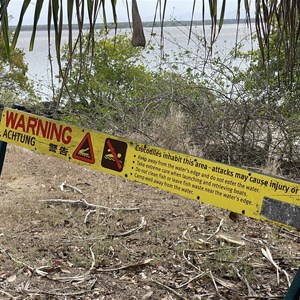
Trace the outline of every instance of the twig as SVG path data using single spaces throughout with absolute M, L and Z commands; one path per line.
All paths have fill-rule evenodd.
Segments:
M 261 245 L 263 243 L 259 240 L 246 238 L 246 237 L 243 236 L 240 238 L 250 243 L 253 243 Z
M 227 236 L 223 234 L 220 234 L 216 235 L 216 238 L 219 239 L 226 241 L 226 242 L 240 246 L 245 246 L 245 242 L 240 240 L 235 239 L 231 237 Z
M 98 212 L 95 210 L 89 210 L 86 215 L 84 219 L 84 224 L 88 223 L 87 222 L 87 220 L 90 214 Z
M 154 259 L 146 259 L 145 261 L 134 264 L 131 264 L 114 268 L 100 269 L 102 268 L 96 269 L 96 271 L 101 272 L 111 272 L 127 269 L 131 268 L 135 268 L 143 266 L 148 264 Z
M 176 289 L 179 289 L 186 286 L 193 281 L 194 281 L 208 274 L 208 272 L 203 272 L 199 274 L 194 277 L 191 278 L 186 282 L 180 285 L 178 285 L 177 284 Z
M 223 224 L 224 220 L 225 219 L 221 219 L 221 220 L 218 227 L 215 232 L 210 235 L 206 240 L 207 241 L 219 232 Z
M 183 231 L 182 235 L 183 239 L 187 240 L 188 241 L 192 241 L 196 243 L 205 244 L 209 244 L 208 242 L 201 239 L 193 240 L 189 237 L 187 235 L 188 231 L 193 228 L 194 228 L 194 225 L 189 225 L 187 229 Z
M 6 296 L 10 298 L 7 299 L 18 299 L 9 293 L 3 290 L 0 290 L 0 294 L 1 293 Z
M 139 208 L 113 208 L 100 205 L 92 204 L 88 202 L 84 199 L 76 200 L 56 199 L 47 199 L 45 200 L 40 200 L 40 202 L 44 202 L 50 204 L 68 204 L 76 206 L 77 205 L 87 209 L 92 209 L 90 210 L 98 209 L 102 209 L 118 211 L 139 211 Z
M 197 270 L 197 271 L 201 271 L 200 268 L 199 268 L 190 262 L 188 258 L 186 257 L 185 252 L 187 250 L 183 250 L 183 256 L 187 263 Z
M 142 216 L 141 221 L 138 227 L 133 228 L 127 231 L 120 233 L 111 234 L 107 234 L 108 237 L 120 237 L 129 235 L 136 231 L 137 231 L 143 228 L 147 223 L 144 217 L 143 218 Z
M 246 299 L 254 299 L 256 298 L 261 300 L 266 299 L 264 300 L 279 299 L 284 299 L 284 298 L 283 294 L 282 296 L 275 296 L 271 295 L 273 296 L 269 295 L 271 296 L 244 296 L 241 298 Z
M 209 273 L 211 278 L 213 282 L 213 284 L 215 288 L 217 293 L 219 293 L 218 288 L 213 275 L 210 269 Z
M 57 276 L 49 277 L 48 278 L 54 281 L 64 282 L 64 283 L 68 282 L 72 282 L 81 283 L 87 280 L 88 276 L 90 275 L 90 271 L 88 270 L 85 274 L 76 276 L 65 277 L 61 277 Z
M 64 191 L 64 188 L 68 188 L 72 190 L 77 193 L 81 194 L 81 195 L 83 194 L 81 190 L 73 186 L 66 183 L 66 181 L 64 181 L 60 186 L 61 191 Z
M 36 273 L 41 276 L 47 276 L 48 274 L 49 273 L 41 270 L 41 269 L 45 268 L 48 266 L 43 266 L 38 268 L 34 268 L 27 264 L 14 258 L 7 250 L 6 253 L 9 257 L 9 258 L 15 262 L 15 263 L 20 264 L 24 266 L 30 270 L 31 272 Z
M 77 241 L 90 241 L 103 240 L 108 238 L 121 237 L 127 236 L 143 228 L 147 223 L 144 217 L 142 217 L 141 220 L 140 224 L 136 227 L 128 230 L 124 232 L 118 233 L 108 233 L 107 235 L 99 236 L 95 238 L 78 239 L 70 240 L 64 240 L 65 243 L 71 243 Z
M 252 296 L 257 296 L 257 295 L 254 291 L 249 284 L 247 279 L 242 276 L 237 268 L 233 265 L 233 267 L 235 270 L 238 276 L 243 283 L 244 281 L 244 283 L 247 287 L 248 292 L 248 296 L 254 297 Z
M 223 248 L 225 247 L 220 247 L 212 249 L 202 250 L 204 249 L 186 249 L 183 251 L 190 252 L 196 252 L 201 254 L 202 253 L 207 253 L 220 251 L 235 250 L 241 249 L 240 248 L 240 246 L 236 247 L 229 247 Z
M 47 268 L 49 267 L 47 266 L 42 266 L 38 268 L 34 268 L 25 263 L 20 261 L 16 259 L 7 251 L 6 250 L 7 255 L 15 262 L 24 266 L 29 269 L 32 273 L 35 273 L 43 277 L 46 277 L 50 279 L 55 281 L 66 282 L 83 282 L 85 281 L 87 276 L 90 274 L 90 270 L 89 270 L 83 275 L 68 277 L 61 277 L 49 276 L 48 272 L 43 271 L 42 269 Z M 92 253 L 93 260 L 95 259 Z M 92 267 L 94 266 L 92 262 Z
M 208 271 L 210 272 L 208 272 L 210 276 L 211 280 L 212 279 L 214 287 L 215 287 L 217 296 L 222 299 L 227 300 L 225 297 L 220 294 L 217 286 L 216 281 L 213 275 L 211 270 Z
M 95 257 L 94 253 L 92 249 L 95 244 L 93 244 L 92 246 L 91 244 L 90 250 L 92 258 L 92 262 L 91 266 L 89 270 L 90 271 L 94 268 L 95 264 Z
M 69 292 L 63 293 L 51 291 L 36 290 L 38 291 L 30 290 L 25 291 L 28 293 L 36 294 L 38 295 L 43 294 L 57 296 L 74 296 L 86 294 L 87 293 L 91 291 L 89 290 L 83 290 L 75 292 Z
M 296 233 L 291 231 L 287 229 L 282 227 L 281 230 L 283 231 L 288 235 L 290 235 L 297 238 L 300 238 L 300 235 L 296 234 Z M 279 234 L 282 235 L 284 234 Z
M 271 264 L 275 267 L 277 275 L 277 282 L 279 285 L 279 271 L 282 271 L 285 275 L 287 280 L 288 286 L 290 286 L 290 282 L 289 277 L 286 271 L 281 268 L 277 265 L 273 259 L 272 255 L 268 247 L 265 247 L 265 249 L 262 248 L 261 250 L 263 255 L 268 259 Z
M 181 294 L 175 291 L 175 290 L 168 286 L 162 283 L 155 280 L 149 280 L 148 282 L 157 284 L 158 285 L 164 288 L 170 292 L 174 294 L 181 299 L 185 300 L 189 300 Z

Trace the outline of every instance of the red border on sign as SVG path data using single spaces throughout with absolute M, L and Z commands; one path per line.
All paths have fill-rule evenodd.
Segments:
M 120 170 L 122 169 L 122 165 L 118 157 L 117 156 L 116 152 L 112 144 L 111 143 L 111 142 L 108 138 L 106 141 L 107 145 L 109 148 L 114 158 L 118 168 Z
M 92 164 L 96 163 L 95 162 L 95 159 L 93 149 L 91 137 L 89 131 L 84 137 L 74 152 L 72 156 L 75 159 L 86 162 Z M 77 154 L 80 152 L 78 151 L 82 150 L 83 145 L 86 143 L 88 141 L 89 149 L 90 158 L 85 157 Z

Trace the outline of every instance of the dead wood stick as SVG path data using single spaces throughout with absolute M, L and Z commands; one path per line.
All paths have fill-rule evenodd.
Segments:
M 49 274 L 46 272 L 41 270 L 44 268 L 43 266 L 38 268 L 34 268 L 27 264 L 14 258 L 7 250 L 6 253 L 9 257 L 12 260 L 16 263 L 22 265 L 30 270 L 31 272 L 36 273 L 41 276 L 46 276 Z
M 197 271 L 201 272 L 200 268 L 199 268 L 189 261 L 189 260 L 185 253 L 185 250 L 183 250 L 183 256 L 187 263 L 197 270 Z
M 183 231 L 185 232 L 182 233 L 183 240 L 184 239 L 188 241 L 190 241 L 200 244 L 208 244 L 210 243 L 201 239 L 200 238 L 196 240 L 192 239 L 191 238 L 187 236 L 187 234 L 189 230 L 194 228 L 196 226 L 192 225 L 189 225 L 187 229 Z
M 186 286 L 193 281 L 194 281 L 208 274 L 208 272 L 203 272 L 191 278 L 186 282 L 180 285 L 178 285 L 177 284 L 176 289 L 179 289 Z
M 1 293 L 6 296 L 10 298 L 7 299 L 17 299 L 17 297 L 15 297 L 9 293 L 3 290 L 0 290 L 0 294 Z
M 97 212 L 97 210 L 89 210 L 86 215 L 84 219 L 84 223 L 85 225 L 88 221 L 87 220 L 90 214 L 93 214 Z
M 217 285 L 211 270 L 209 272 L 210 277 L 212 280 L 212 281 L 217 293 L 219 293 Z
M 207 241 L 212 238 L 212 237 L 218 233 L 223 225 L 224 219 L 221 219 L 221 220 L 218 227 L 215 232 L 210 235 L 206 240 Z
M 107 234 L 108 237 L 120 237 L 129 235 L 136 231 L 137 231 L 143 228 L 147 223 L 144 217 L 142 217 L 139 226 L 138 226 L 127 231 L 121 233 Z
M 177 292 L 172 288 L 158 281 L 154 280 L 150 280 L 146 282 L 153 283 L 154 283 L 164 288 L 170 292 L 174 294 L 181 299 L 186 300 L 187 300 L 189 299 L 185 297 L 181 294 Z
M 93 204 L 88 202 L 84 199 L 77 200 L 57 199 L 47 199 L 45 200 L 40 200 L 40 202 L 44 202 L 50 204 L 68 204 L 76 206 L 80 206 L 84 208 L 93 210 L 96 209 L 102 209 L 118 211 L 122 210 L 123 211 L 139 211 L 139 208 L 134 207 L 132 208 L 116 208 L 108 207 L 100 205 Z
M 252 296 L 257 296 L 257 295 L 253 289 L 251 287 L 247 279 L 241 275 L 238 269 L 238 268 L 233 265 L 233 267 L 235 270 L 237 274 L 237 275 L 242 282 L 246 285 L 248 292 L 248 296 L 254 297 Z
M 89 290 L 83 290 L 75 292 L 69 292 L 63 293 L 51 291 L 39 290 L 36 291 L 32 290 L 28 290 L 25 292 L 39 295 L 43 294 L 47 295 L 60 296 L 73 296 L 82 295 L 87 293 L 91 291 Z
M 242 299 L 257 299 L 261 300 L 265 299 L 266 300 L 275 299 L 279 298 L 277 299 L 284 299 L 284 296 L 271 295 L 269 296 L 243 296 Z
M 127 269 L 131 268 L 135 268 L 143 266 L 148 264 L 153 260 L 151 259 L 147 259 L 144 261 L 133 264 L 131 264 L 114 268 L 101 269 L 101 268 L 96 269 L 96 271 L 101 272 L 111 272 Z
M 64 191 L 64 188 L 68 188 L 74 191 L 75 192 L 76 192 L 82 195 L 83 194 L 81 190 L 73 186 L 66 183 L 66 181 L 64 181 L 60 186 L 61 191 Z
M 91 271 L 88 271 L 84 273 L 86 274 L 75 276 L 69 276 L 63 277 L 55 276 L 47 277 L 50 279 L 54 281 L 57 281 L 65 283 L 68 282 L 72 282 L 81 283 L 85 281 L 89 278 L 90 272 Z
M 90 252 L 92 257 L 92 261 L 91 266 L 89 270 L 90 271 L 94 268 L 95 264 L 95 257 L 94 253 L 92 249 L 95 244 L 93 244 L 90 248 Z

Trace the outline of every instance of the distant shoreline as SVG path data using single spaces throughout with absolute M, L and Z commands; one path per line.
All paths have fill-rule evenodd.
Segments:
M 172 21 L 164 21 L 163 24 L 164 27 L 172 27 L 187 26 L 191 26 L 191 21 L 190 20 L 184 21 L 180 21 L 174 20 Z M 159 27 L 161 27 L 161 22 L 154 22 L 151 21 L 147 22 L 143 22 L 143 26 L 146 28 Z M 201 21 L 197 20 L 199 21 L 194 21 L 192 22 L 192 26 L 211 25 L 211 20 Z M 117 24 L 117 28 L 130 28 L 129 23 L 127 22 L 121 22 Z M 237 24 L 237 20 L 235 19 L 226 19 L 223 21 L 223 25 L 228 24 Z M 38 25 L 37 27 L 37 31 L 43 31 L 48 30 L 48 25 L 44 24 L 46 25 Z M 21 29 L 23 31 L 32 31 L 33 26 L 31 25 L 23 25 Z M 110 22 L 106 25 L 108 29 L 115 29 L 115 24 Z M 96 29 L 104 29 L 105 27 L 103 23 L 98 23 L 100 24 L 96 24 Z M 89 24 L 84 24 L 83 29 L 85 30 L 89 29 Z M 241 18 L 240 23 L 241 24 L 246 24 L 246 20 Z M 65 24 L 63 26 L 63 30 L 68 30 L 68 26 L 69 25 Z M 73 24 L 72 27 L 74 30 L 78 29 L 78 28 L 77 24 Z M 17 26 L 10 26 L 10 30 L 15 30 Z M 52 24 L 51 29 L 53 29 L 54 28 Z

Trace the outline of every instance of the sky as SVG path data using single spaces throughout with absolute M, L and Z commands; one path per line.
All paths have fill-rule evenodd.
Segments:
M 192 19 L 191 18 L 191 14 L 193 5 L 193 0 L 168 0 L 167 3 L 166 16 L 165 20 L 174 19 L 181 21 L 188 20 Z M 141 17 L 143 21 L 153 21 L 155 12 L 155 9 L 157 1 L 155 0 L 137 0 Z M 24 0 L 11 0 L 9 6 L 9 13 L 12 17 L 10 24 L 14 26 L 17 22 L 17 20 Z M 225 18 L 235 18 L 236 14 L 237 0 L 227 0 L 225 14 Z M 126 9 L 125 0 L 119 0 L 117 6 L 118 20 L 119 22 L 128 21 Z M 31 1 L 31 3 L 24 17 L 23 24 L 31 25 L 34 15 L 35 1 Z M 194 18 L 196 20 L 202 20 L 202 5 L 201 7 L 202 0 L 198 0 L 196 6 Z M 42 11 L 39 24 L 46 24 L 47 20 L 47 5 L 44 5 L 44 10 Z M 209 13 L 207 8 L 206 16 L 207 20 L 209 17 Z M 252 5 L 254 5 L 254 0 L 252 0 Z M 108 6 L 108 14 L 110 10 Z M 108 20 L 111 21 L 112 17 Z M 62 0 L 65 2 L 68 0 Z M 44 2 L 47 4 L 47 1 Z M 240 16 L 243 17 L 243 14 Z M 98 20 L 101 22 L 101 19 Z

